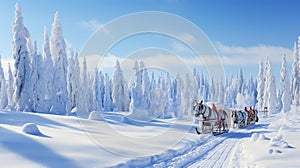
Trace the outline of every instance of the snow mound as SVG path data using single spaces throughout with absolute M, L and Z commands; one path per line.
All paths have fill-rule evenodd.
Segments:
M 260 134 L 258 141 L 259 140 L 269 140 L 271 139 L 267 137 L 263 134 Z
M 27 123 L 23 125 L 22 128 L 22 132 L 26 133 L 27 134 L 36 135 L 41 136 L 39 135 L 43 135 L 40 131 L 36 124 L 32 123 Z
M 253 133 L 255 134 L 252 134 L 251 138 L 252 142 L 254 142 L 258 140 L 260 136 L 261 135 L 257 133 Z
M 123 122 L 127 123 L 128 122 L 135 122 L 133 121 L 139 122 L 137 121 L 144 122 L 148 122 L 153 120 L 152 118 L 148 116 L 148 112 L 149 111 L 136 109 L 128 115 L 126 116 L 125 117 L 124 115 Z
M 283 141 L 283 137 L 282 134 L 278 134 L 278 135 L 272 138 L 271 137 L 271 141 L 272 143 L 281 141 L 282 139 Z
M 99 111 L 92 111 L 89 115 L 88 119 L 91 120 L 104 121 L 104 119 L 102 115 Z

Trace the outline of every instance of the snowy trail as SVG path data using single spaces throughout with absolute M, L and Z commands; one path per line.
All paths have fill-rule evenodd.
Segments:
M 209 151 L 203 156 L 202 156 L 200 160 L 194 160 L 194 163 L 190 163 L 189 166 L 190 167 L 217 167 L 227 167 L 227 166 L 229 163 L 231 151 L 233 150 L 238 140 L 234 139 L 223 139 L 223 141 L 222 142 L 217 144 Z
M 195 147 L 188 150 L 181 155 L 179 155 L 171 159 L 163 161 L 159 163 L 154 165 L 154 167 L 213 167 L 217 165 L 221 167 L 227 167 L 225 166 L 229 164 L 229 159 L 231 152 L 232 151 L 239 140 L 240 139 L 231 138 L 227 138 L 227 136 L 217 136 L 199 135 L 202 136 L 208 136 L 205 138 L 201 139 L 202 141 Z M 234 134 L 234 132 L 230 133 L 227 134 Z

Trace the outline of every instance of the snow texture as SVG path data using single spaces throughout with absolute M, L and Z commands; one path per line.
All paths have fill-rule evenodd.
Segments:
M 91 120 L 103 121 L 104 119 L 102 115 L 99 111 L 92 111 L 89 115 L 88 119 Z
M 42 134 L 36 124 L 32 123 L 27 123 L 23 125 L 22 128 L 22 132 L 27 133 L 25 134 L 38 135 L 42 135 Z

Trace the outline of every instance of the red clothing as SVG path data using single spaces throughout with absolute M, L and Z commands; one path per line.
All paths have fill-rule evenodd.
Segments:
M 215 104 L 212 105 L 212 110 L 217 111 L 217 106 L 216 108 Z

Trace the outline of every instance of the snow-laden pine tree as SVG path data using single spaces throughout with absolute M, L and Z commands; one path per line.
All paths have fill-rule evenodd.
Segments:
M 75 80 L 76 75 L 75 72 L 75 57 L 74 52 L 71 45 L 69 45 L 67 55 L 68 59 L 67 76 L 67 81 L 68 99 L 70 100 L 71 104 L 71 108 L 72 110 L 75 106 L 75 100 L 76 86 L 74 85 L 78 85 Z
M 44 92 L 45 88 L 44 77 L 44 69 L 42 57 L 41 55 L 37 53 L 37 44 L 35 40 L 34 51 L 34 53 L 32 53 L 31 68 L 30 80 L 31 92 L 31 99 L 32 111 L 36 112 L 40 112 L 45 110 L 44 107 L 44 97 L 45 93 Z
M 7 89 L 6 81 L 5 79 L 4 72 L 2 67 L 1 58 L 1 54 L 0 56 L 0 97 L 1 95 L 0 100 L 0 109 L 5 109 L 8 104 Z
M 68 99 L 67 86 L 67 61 L 66 46 L 65 41 L 63 36 L 62 27 L 60 20 L 60 18 L 58 12 L 56 12 L 54 17 L 54 21 L 52 25 L 52 29 L 50 41 L 50 49 L 54 64 L 54 74 L 53 79 L 55 98 L 56 98 L 52 107 L 51 111 L 58 114 L 67 114 L 70 110 Z
M 290 83 L 287 68 L 287 64 L 286 57 L 287 56 L 283 55 L 282 60 L 282 62 L 280 74 L 281 75 L 280 86 L 281 97 L 280 97 L 282 104 L 282 110 L 283 112 L 287 112 L 291 110 L 291 100 L 290 87 Z
M 219 87 L 218 91 L 219 89 L 218 93 L 218 97 L 217 102 L 222 103 L 220 104 L 224 104 L 225 90 L 224 85 L 222 80 L 222 78 L 218 84 L 218 89 Z
M 268 107 L 268 113 L 270 114 L 274 113 L 273 114 L 277 112 L 276 108 L 277 106 L 276 86 L 275 76 L 273 75 L 272 70 L 272 65 L 270 60 L 269 57 L 267 57 L 265 67 L 265 87 L 263 98 L 264 102 L 264 107 Z
M 242 68 L 240 68 L 237 80 L 238 80 L 238 93 L 243 93 L 244 85 L 244 77 Z
M 98 111 L 102 111 L 103 107 L 103 97 L 102 99 L 103 93 L 103 85 L 100 84 L 104 82 L 102 81 L 101 80 L 101 71 L 99 72 L 97 68 L 95 68 L 95 72 L 93 84 L 93 96 L 94 100 L 93 101 L 95 108 L 94 110 Z M 128 107 L 128 104 L 127 105 Z
M 27 47 L 27 38 L 26 40 L 27 33 L 27 29 L 24 27 L 22 13 L 20 8 L 18 4 L 16 4 L 15 7 L 16 8 L 15 13 L 15 20 L 13 26 L 13 35 L 14 33 L 13 42 L 13 49 L 14 67 L 15 71 L 14 75 L 15 79 L 14 84 L 15 85 L 14 98 L 17 112 L 18 111 L 28 110 L 29 100 L 29 95 L 28 91 L 30 90 L 29 87 L 29 77 L 30 69 L 29 64 L 30 64 L 28 48 Z
M 181 91 L 182 91 L 181 95 L 182 95 L 181 103 L 182 107 L 182 115 L 187 115 L 189 114 L 190 106 L 190 90 L 191 92 L 190 85 L 191 81 L 189 75 L 187 74 L 185 74 L 183 82 L 183 86 Z
M 299 51 L 300 35 L 298 38 L 298 45 L 295 41 L 294 46 L 293 60 L 292 67 L 292 75 L 291 80 L 292 78 L 291 87 L 292 102 L 295 106 L 299 106 L 300 104 L 300 66 L 299 68 L 300 64 Z
M 255 82 L 254 82 L 252 74 L 251 73 L 250 78 L 248 82 L 248 88 L 247 86 L 248 93 L 250 97 L 251 100 L 248 101 L 250 102 L 249 106 L 255 107 L 256 103 L 257 103 L 256 96 L 257 93 L 256 88 Z
M 257 77 L 257 102 L 258 100 L 257 106 L 258 110 L 263 110 L 264 106 L 264 101 L 263 97 L 264 99 L 265 80 L 264 71 L 264 67 L 262 59 L 260 59 L 259 67 L 259 71 Z
M 78 103 L 79 100 L 77 99 L 80 99 L 79 95 L 81 82 L 80 77 L 80 67 L 79 62 L 78 55 L 77 51 L 75 51 L 74 64 L 73 78 L 74 76 L 73 81 L 74 79 L 73 84 L 74 84 L 73 89 L 72 97 L 71 101 L 72 105 L 71 104 L 72 109 L 76 107 L 77 107 Z
M 132 112 L 135 112 L 137 108 L 140 109 L 144 110 L 143 106 L 142 108 L 143 99 L 142 82 L 142 74 L 141 72 L 137 61 L 136 60 L 133 68 L 134 78 L 133 84 L 131 88 L 131 96 L 130 109 L 128 109 Z
M 8 104 L 8 108 L 13 110 L 14 106 L 15 106 L 15 102 L 13 98 L 14 90 L 14 80 L 13 75 L 12 73 L 10 64 L 8 64 L 8 75 L 7 88 Z
M 149 75 L 148 76 L 148 71 L 143 62 L 144 61 L 140 61 L 140 68 L 142 75 L 142 88 L 143 100 L 142 98 L 143 102 L 142 105 L 145 109 L 149 109 L 149 108 L 151 105 L 150 96 L 151 88 L 150 83 L 151 85 Z
M 176 78 L 173 82 L 173 85 L 175 90 L 174 92 L 173 105 L 174 113 L 175 117 L 180 118 L 182 118 L 181 107 L 181 95 L 182 91 L 181 93 L 182 80 L 179 73 L 176 74 Z
M 210 96 L 209 101 L 216 102 L 217 100 L 217 93 L 216 95 L 217 92 L 215 84 L 215 81 L 213 77 L 211 79 L 210 89 L 209 87 L 210 92 L 209 90 L 210 94 Z
M 112 103 L 111 92 L 111 82 L 109 77 L 107 73 L 104 76 L 104 99 L 103 101 L 104 111 L 112 111 L 113 109 Z
M 77 112 L 81 113 L 79 114 L 84 116 L 88 114 L 89 113 L 88 102 L 88 81 L 87 66 L 86 59 L 84 56 L 83 60 L 83 64 L 81 77 L 80 84 L 79 92 L 77 100 Z
M 53 88 L 53 71 L 54 73 L 52 57 L 50 51 L 50 46 L 48 34 L 46 26 L 44 28 L 44 43 L 42 49 L 42 55 L 43 57 L 45 77 L 44 76 L 45 81 L 44 81 L 46 86 L 45 91 L 45 99 L 48 101 L 47 106 L 49 106 L 49 107 L 44 110 L 49 110 L 50 108 L 49 109 L 51 102 L 55 97 L 54 91 Z
M 127 84 L 124 78 L 123 72 L 121 68 L 120 64 L 118 60 L 116 60 L 115 70 L 113 74 L 112 85 L 112 97 L 113 103 L 117 111 L 128 111 L 129 99 L 128 95 L 128 91 Z

